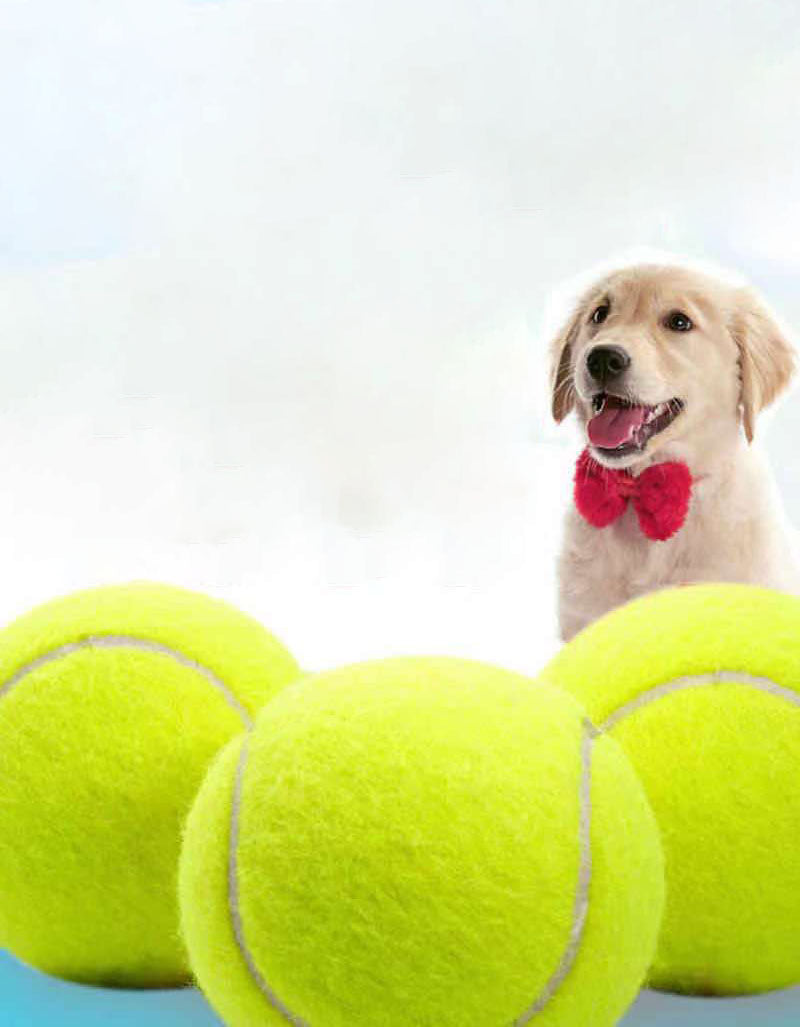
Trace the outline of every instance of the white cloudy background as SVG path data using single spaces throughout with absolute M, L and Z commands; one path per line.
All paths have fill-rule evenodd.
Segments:
M 791 325 L 800 326 L 800 13 L 795 0 L 661 0 L 506 2 L 502 0 L 205 0 L 5 0 L 0 7 L 0 458 L 4 500 L 0 509 L 0 615 L 4 619 L 53 594 L 83 585 L 145 577 L 177 582 L 229 597 L 272 625 L 308 667 L 411 650 L 462 653 L 534 671 L 554 643 L 553 562 L 578 439 L 548 422 L 544 380 L 547 304 L 561 283 L 608 256 L 648 246 L 732 266 L 754 280 Z M 793 521 L 800 524 L 800 412 L 790 396 L 762 431 Z

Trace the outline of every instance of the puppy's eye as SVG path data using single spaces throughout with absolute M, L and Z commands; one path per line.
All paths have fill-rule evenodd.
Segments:
M 685 332 L 693 329 L 693 323 L 689 317 L 681 311 L 675 310 L 670 313 L 664 320 L 664 326 L 673 331 L 680 332 Z
M 591 322 L 595 324 L 600 324 L 604 322 L 608 315 L 610 307 L 606 302 L 598 306 L 594 311 L 591 317 Z

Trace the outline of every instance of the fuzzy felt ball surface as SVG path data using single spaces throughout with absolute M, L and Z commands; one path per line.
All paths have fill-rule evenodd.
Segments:
M 641 777 L 662 830 L 668 893 L 664 924 L 650 981 L 654 987 L 696 994 L 729 995 L 760 992 L 800 983 L 800 597 L 747 585 L 711 584 L 661 590 L 615 610 L 579 633 L 547 666 L 542 677 L 567 689 L 584 704 L 595 723 L 623 745 Z
M 259 706 L 299 673 L 294 659 L 263 626 L 227 604 L 178 588 L 146 583 L 88 590 L 49 602 L 18 619 L 0 634 L 0 944 L 27 963 L 49 973 L 82 982 L 137 987 L 172 985 L 189 979 L 187 956 L 179 934 L 176 881 L 182 824 L 212 758 L 225 743 L 251 725 Z
M 292 1024 L 296 1027 L 507 1027 L 532 1023 L 554 1027 L 614 1025 L 634 998 L 653 955 L 662 908 L 663 866 L 657 828 L 639 781 L 617 743 L 596 733 L 573 698 L 520 675 L 464 660 L 408 658 L 364 663 L 308 677 L 289 686 L 262 710 L 251 735 L 231 741 L 212 765 L 187 822 L 179 882 L 182 925 L 198 980 L 228 1027 Z

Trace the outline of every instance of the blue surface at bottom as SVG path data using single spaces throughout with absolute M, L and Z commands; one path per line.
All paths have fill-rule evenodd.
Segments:
M 128 991 L 93 988 L 70 984 L 39 974 L 0 951 L 0 1027 L 154 1027 L 220 1027 L 220 1022 L 199 993 L 193 989 L 166 991 Z M 645 992 L 622 1022 L 621 1027 L 771 1027 L 800 1026 L 800 988 L 763 996 L 734 999 L 706 999 L 688 998 Z

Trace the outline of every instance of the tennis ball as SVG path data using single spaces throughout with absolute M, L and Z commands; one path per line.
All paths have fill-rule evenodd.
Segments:
M 179 984 L 189 977 L 186 952 L 180 939 L 176 881 L 182 823 L 212 758 L 229 739 L 251 725 L 256 709 L 299 672 L 293 658 L 262 626 L 229 605 L 182 589 L 148 584 L 87 590 L 52 601 L 19 618 L 0 634 L 0 944 L 31 965 L 61 977 L 89 983 L 145 987 Z
M 523 1024 L 606 1027 L 616 1022 L 637 991 L 653 954 L 662 905 L 663 867 L 657 828 L 638 780 L 616 743 L 597 734 L 574 699 L 513 673 L 469 661 L 409 658 L 365 663 L 312 676 L 291 685 L 261 711 L 253 733 L 230 743 L 215 760 L 188 818 L 179 879 L 183 929 L 198 981 L 229 1027 L 290 1024 L 332 1027 L 509 1027 Z
M 595 724 L 621 743 L 639 773 L 661 827 L 665 855 L 667 895 L 664 923 L 650 982 L 657 989 L 720 995 L 759 992 L 800 982 L 800 597 L 740 584 L 708 584 L 661 590 L 617 609 L 580 632 L 546 667 L 543 677 L 569 690 L 584 703 Z

